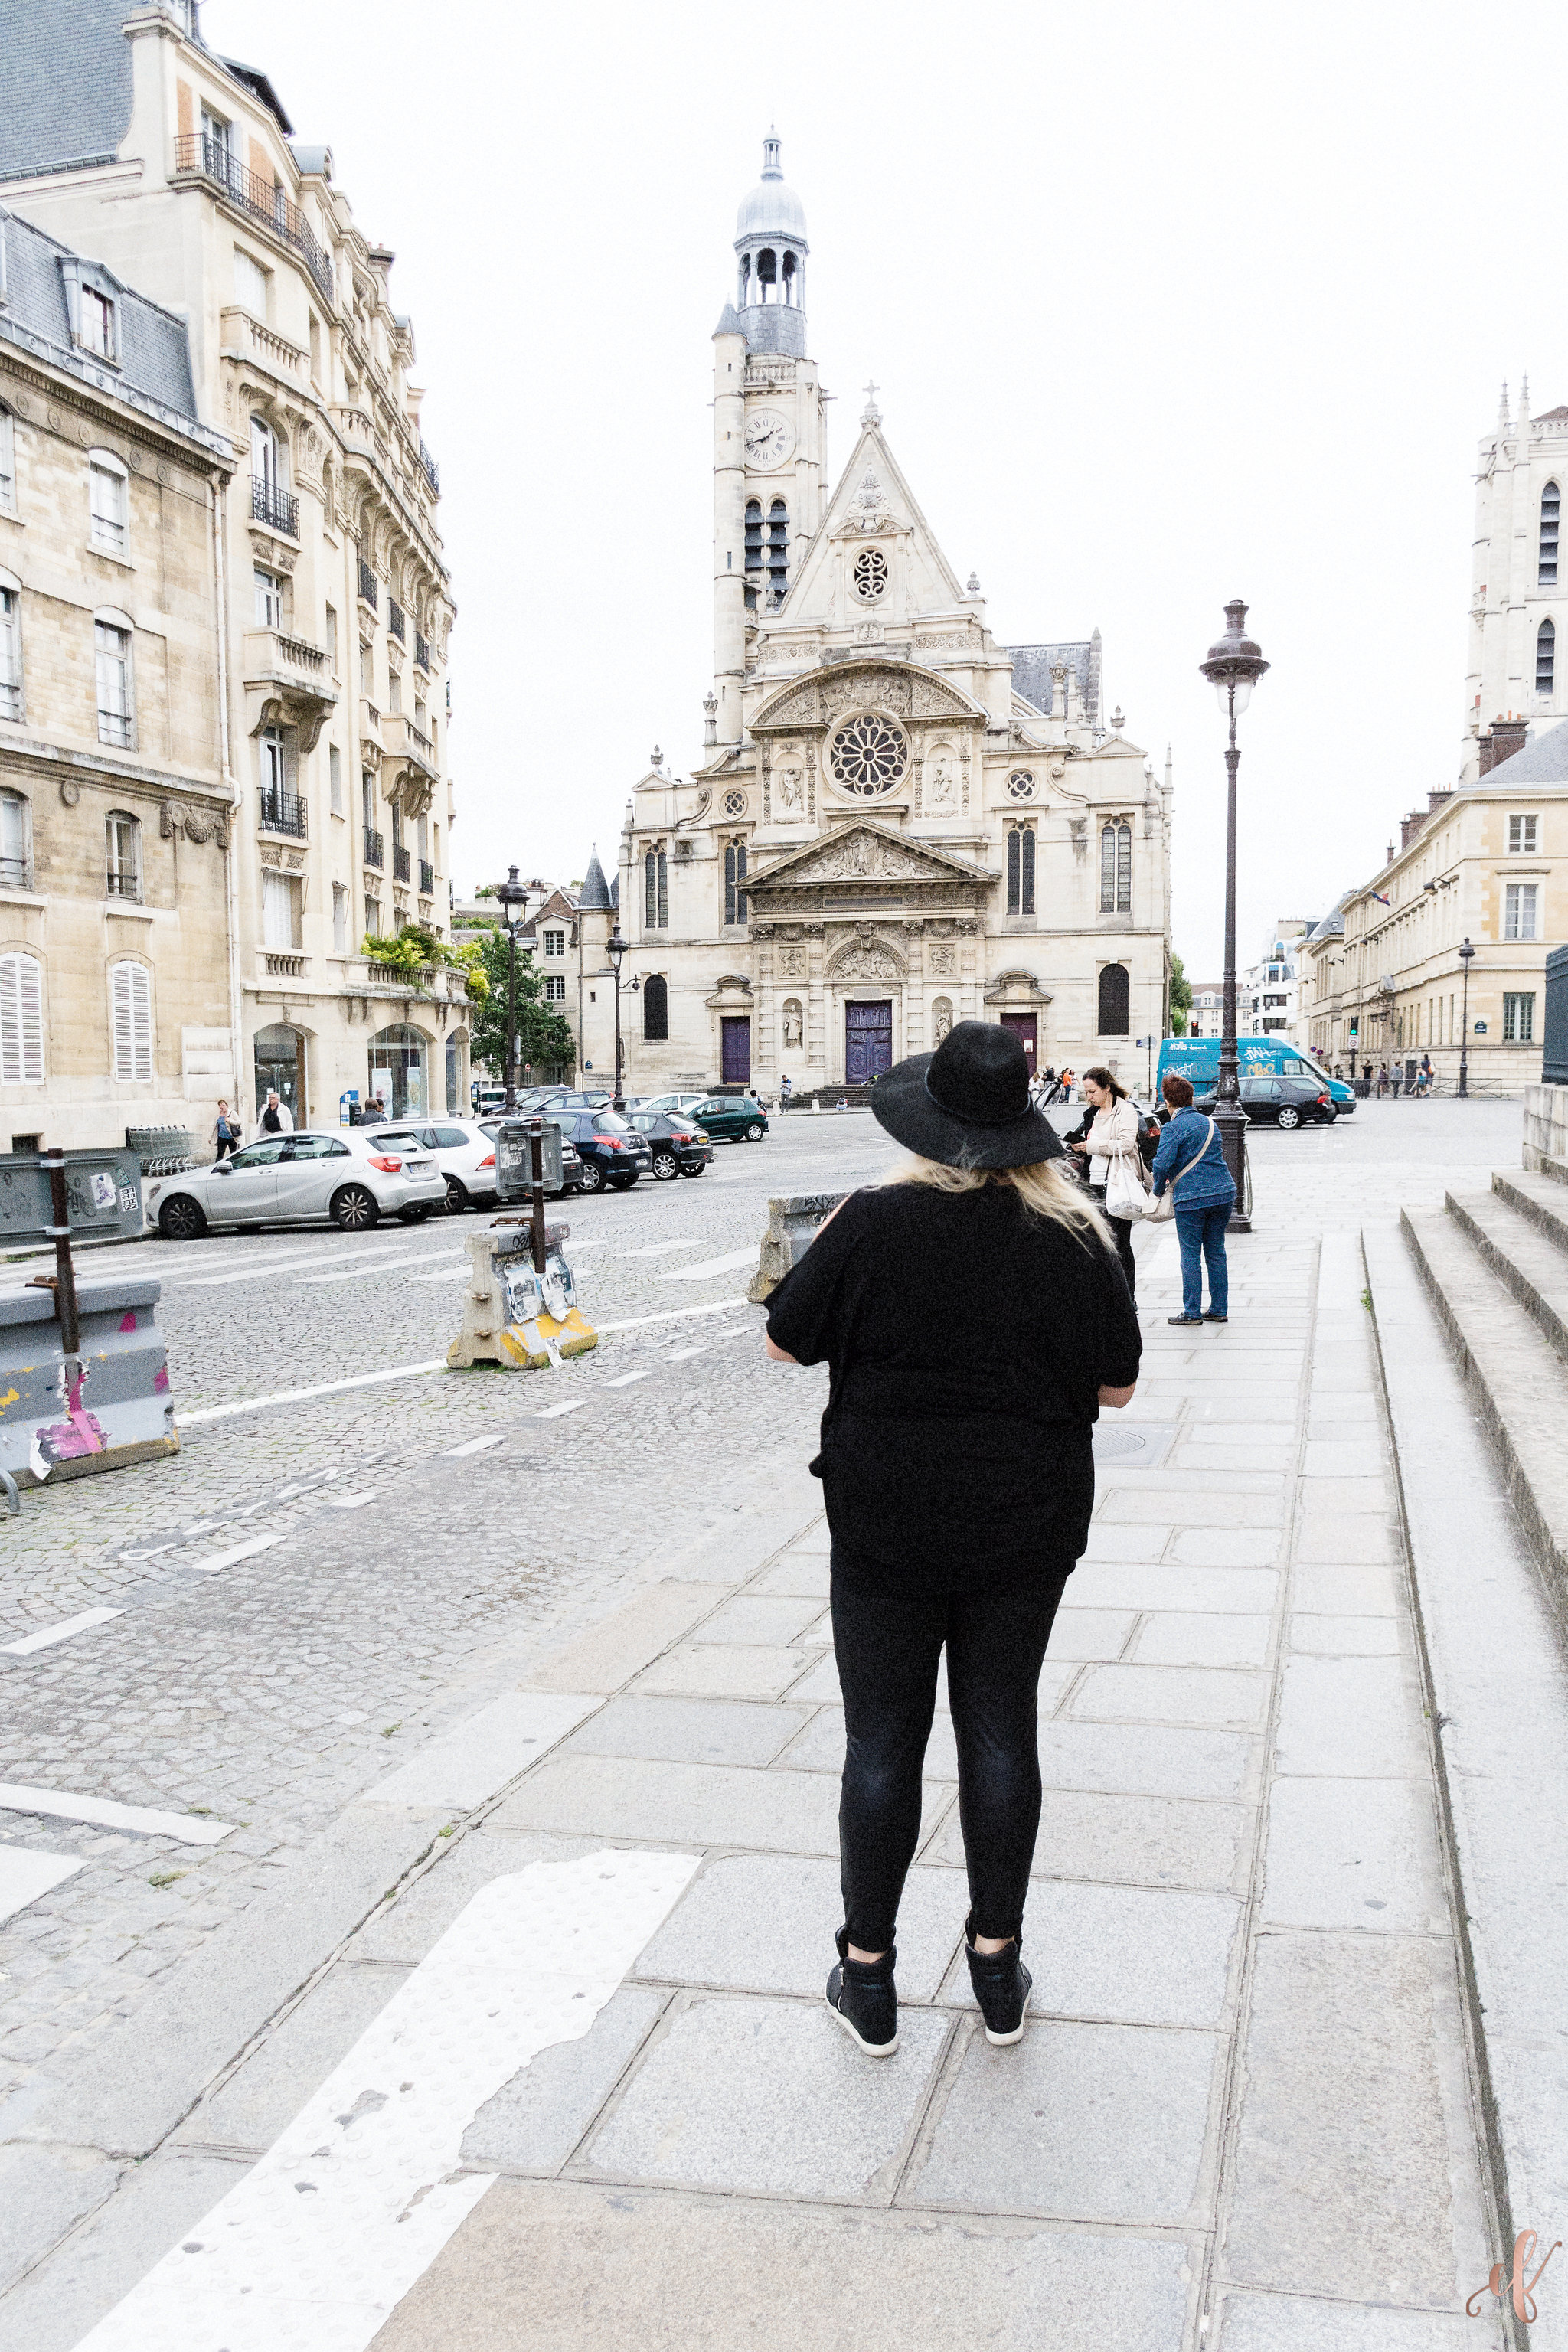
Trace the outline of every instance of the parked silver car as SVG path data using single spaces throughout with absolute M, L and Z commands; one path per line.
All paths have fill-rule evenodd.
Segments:
M 146 1182 L 142 1191 L 146 1212 L 166 1239 L 195 1239 L 211 1225 L 257 1226 L 331 1219 L 346 1232 L 369 1231 L 383 1215 L 395 1215 L 407 1223 L 421 1222 L 447 1199 L 446 1181 L 428 1150 L 388 1151 L 384 1143 L 384 1127 L 364 1129 L 308 1130 L 263 1138 L 210 1167 Z

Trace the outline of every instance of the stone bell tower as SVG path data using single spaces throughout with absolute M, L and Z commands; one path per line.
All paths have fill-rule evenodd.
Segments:
M 714 688 L 718 703 L 716 740 L 719 748 L 740 743 L 747 648 L 763 617 L 782 609 L 805 545 L 819 526 L 826 493 L 826 415 L 816 364 L 806 356 L 805 298 L 808 247 L 803 206 L 782 175 L 779 139 L 771 131 L 763 143 L 763 177 L 740 205 L 734 246 L 737 266 L 735 299 L 726 303 L 714 336 Z

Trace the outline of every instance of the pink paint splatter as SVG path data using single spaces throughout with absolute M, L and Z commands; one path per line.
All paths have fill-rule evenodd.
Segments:
M 153 1383 L 155 1393 L 163 1393 L 168 1391 L 170 1384 L 166 1365 L 159 1368 Z
M 119 1327 L 121 1333 L 133 1332 L 137 1327 L 136 1316 L 134 1310 L 130 1310 L 122 1318 Z

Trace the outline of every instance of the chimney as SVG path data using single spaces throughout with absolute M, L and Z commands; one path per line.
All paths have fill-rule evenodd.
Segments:
M 1434 813 L 1453 796 L 1453 788 L 1428 790 L 1428 814 Z
M 1494 768 L 1523 748 L 1527 735 L 1527 721 L 1510 717 L 1506 719 L 1500 716 L 1494 719 L 1490 730 L 1478 738 L 1479 775 L 1483 778 Z

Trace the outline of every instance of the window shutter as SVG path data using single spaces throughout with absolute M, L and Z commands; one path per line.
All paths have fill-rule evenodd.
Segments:
M 114 1075 L 118 1082 L 147 1082 L 153 1077 L 150 979 L 143 966 L 123 961 L 111 968 L 111 991 Z
M 40 964 L 30 956 L 17 954 L 0 958 L 0 1083 L 10 1085 L 40 1085 L 44 1073 Z

